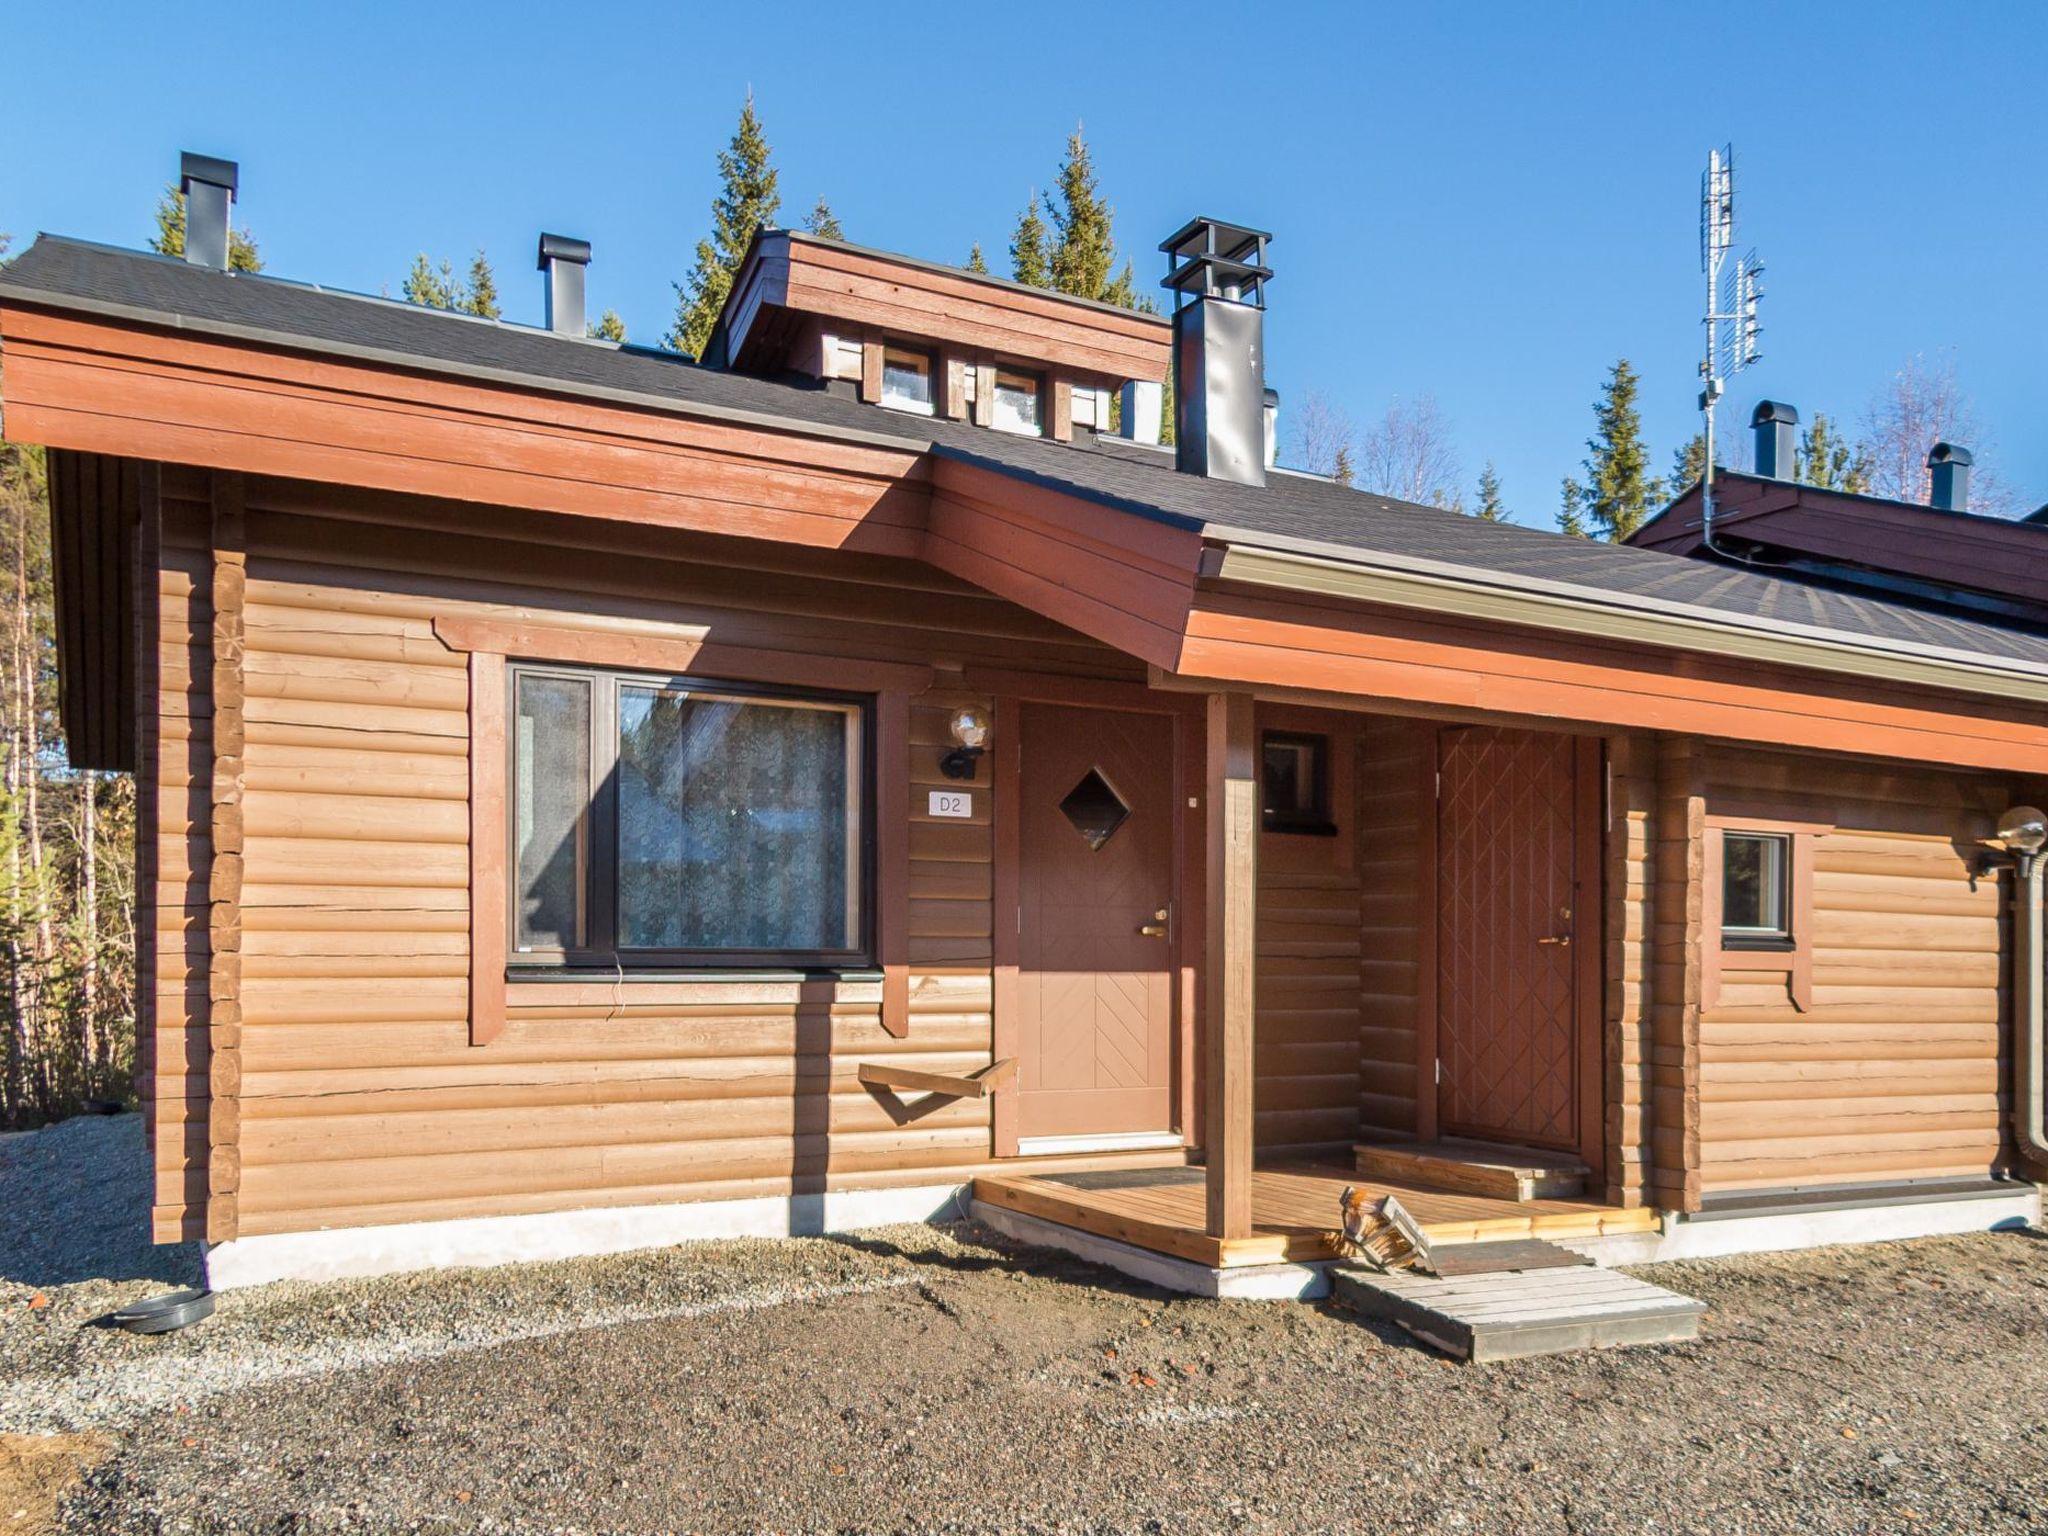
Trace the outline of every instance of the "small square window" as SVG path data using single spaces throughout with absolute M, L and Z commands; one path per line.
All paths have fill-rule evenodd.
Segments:
M 1029 435 L 1042 435 L 1041 384 L 1035 376 L 999 370 L 995 375 L 991 424 L 997 429 Z
M 884 352 L 881 404 L 891 408 L 926 415 L 933 415 L 933 360 L 924 353 L 891 347 Z
M 1724 947 L 1782 948 L 1793 942 L 1789 920 L 1790 868 L 1790 839 L 1786 835 L 1730 831 L 1723 832 L 1722 905 L 1722 935 Z
M 1286 732 L 1267 732 L 1262 741 L 1263 825 L 1269 831 L 1329 835 L 1336 830 L 1331 820 L 1328 779 L 1328 740 L 1327 736 Z

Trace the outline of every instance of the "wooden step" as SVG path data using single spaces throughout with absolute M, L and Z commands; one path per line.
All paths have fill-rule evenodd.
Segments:
M 1413 1336 L 1454 1357 L 1478 1363 L 1589 1348 L 1689 1341 L 1697 1337 L 1705 1304 L 1614 1271 L 1590 1267 L 1562 1267 L 1443 1278 L 1404 1273 L 1380 1274 L 1349 1265 L 1331 1271 L 1333 1299 L 1363 1314 L 1395 1323 Z
M 1523 1202 L 1538 1199 L 1571 1199 L 1583 1196 L 1589 1171 L 1584 1163 L 1569 1154 L 1452 1139 L 1427 1142 L 1360 1144 L 1354 1148 L 1358 1173 L 1372 1179 Z

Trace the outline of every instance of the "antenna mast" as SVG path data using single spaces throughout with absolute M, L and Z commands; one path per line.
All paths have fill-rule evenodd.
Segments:
M 1702 540 L 1709 552 L 1740 558 L 1716 545 L 1714 535 L 1715 409 L 1729 378 L 1760 359 L 1758 312 L 1763 267 L 1753 249 L 1729 263 L 1735 232 L 1733 152 L 1732 145 L 1711 152 L 1701 183 L 1701 263 L 1706 285 L 1703 355 L 1699 370 L 1704 384 L 1698 400 L 1703 417 Z

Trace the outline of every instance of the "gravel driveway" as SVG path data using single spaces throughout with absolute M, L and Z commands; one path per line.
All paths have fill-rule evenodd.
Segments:
M 2048 1242 L 2029 1232 L 1655 1268 L 1655 1279 L 1710 1302 L 1704 1338 L 1694 1344 L 1461 1368 L 1331 1308 L 1177 1299 L 965 1227 L 893 1229 L 852 1239 L 723 1243 L 594 1261 L 231 1294 L 206 1325 L 153 1341 L 90 1326 L 115 1302 L 161 1287 L 150 1279 L 0 1286 L 0 1465 L 9 1443 L 81 1447 L 54 1528 L 83 1532 L 1264 1531 L 1481 1532 L 1982 1532 L 2048 1529 Z M 36 1515 L 0 1507 L 0 1536 L 35 1527 Z M 0 1183 L 0 1225 L 17 1218 Z

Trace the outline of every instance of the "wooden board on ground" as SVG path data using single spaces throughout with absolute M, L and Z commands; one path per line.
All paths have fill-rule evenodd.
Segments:
M 1428 1142 L 1366 1143 L 1354 1148 L 1358 1172 L 1373 1178 L 1406 1182 L 1430 1188 L 1525 1202 L 1538 1199 L 1576 1199 L 1583 1194 L 1588 1170 L 1583 1162 L 1568 1153 L 1447 1138 Z
M 1432 1264 L 1440 1278 L 1591 1265 L 1593 1261 L 1583 1255 L 1540 1238 L 1449 1245 L 1433 1251 Z
M 1381 1274 L 1346 1267 L 1332 1271 L 1333 1297 L 1366 1315 L 1391 1321 L 1424 1342 L 1456 1358 L 1478 1363 L 1589 1348 L 1689 1341 L 1697 1336 L 1705 1304 L 1618 1272 L 1587 1266 L 1457 1277 Z

